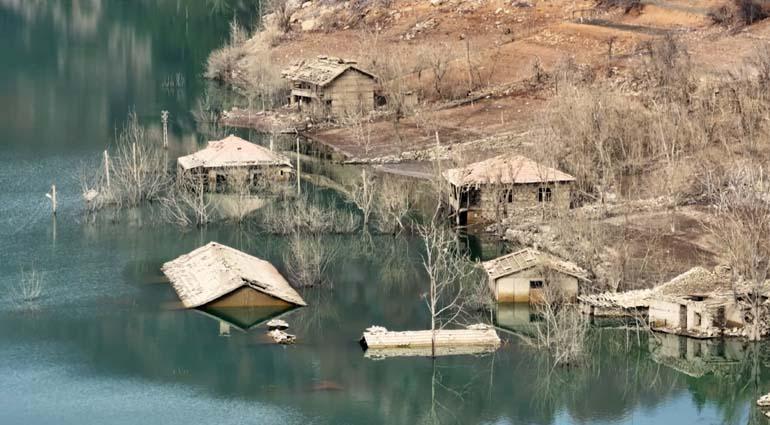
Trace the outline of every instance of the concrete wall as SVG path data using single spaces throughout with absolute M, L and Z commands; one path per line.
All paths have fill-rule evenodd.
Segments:
M 713 305 L 708 305 L 703 301 L 684 299 L 680 301 L 672 301 L 656 300 L 651 303 L 649 313 L 649 321 L 652 326 L 658 328 L 676 329 L 696 334 L 704 334 L 720 330 L 721 326 L 718 317 L 720 307 Z M 744 326 L 740 310 L 736 304 L 728 303 L 724 307 L 726 327 L 733 327 Z M 686 321 L 682 322 L 681 308 L 685 308 Z
M 680 324 L 680 304 L 675 302 L 660 300 L 655 300 L 651 302 L 649 310 L 649 322 L 653 327 L 664 328 L 680 328 L 682 324 Z
M 351 114 L 368 113 L 374 109 L 374 87 L 375 83 L 372 78 L 360 72 L 353 69 L 349 69 L 324 88 L 322 101 L 327 101 L 331 100 L 331 108 L 330 113 L 335 116 L 343 116 L 347 114 Z
M 543 281 L 544 285 L 557 285 L 564 294 L 571 298 L 577 297 L 578 291 L 578 279 L 572 276 L 556 272 L 549 273 L 551 278 L 549 282 L 541 267 L 534 267 L 510 275 L 501 277 L 496 280 L 493 289 L 495 295 L 498 302 L 531 302 L 536 303 L 541 301 L 542 294 L 540 290 L 530 289 L 530 281 Z

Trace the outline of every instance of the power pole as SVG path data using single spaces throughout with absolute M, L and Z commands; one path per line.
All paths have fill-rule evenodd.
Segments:
M 51 200 L 52 212 L 53 215 L 56 215 L 57 211 L 57 201 L 56 188 L 55 184 L 51 186 L 51 191 L 45 195 Z
M 110 186 L 110 173 L 109 158 L 109 154 L 107 150 L 105 150 L 103 154 L 104 158 L 104 169 L 106 180 L 106 186 L 109 190 Z
M 300 158 L 300 140 L 298 135 L 296 138 L 296 166 L 297 188 L 297 196 L 301 195 L 300 176 L 301 171 Z
M 168 149 L 168 121 L 169 113 L 167 110 L 163 110 L 162 112 L 161 110 L 161 116 L 163 128 L 163 143 L 164 149 Z

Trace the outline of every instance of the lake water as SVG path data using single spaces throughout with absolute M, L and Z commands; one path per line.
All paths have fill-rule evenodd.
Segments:
M 186 424 L 191 423 L 254 424 L 407 424 L 436 422 L 467 424 L 740 424 L 760 422 L 753 401 L 769 390 L 767 346 L 736 343 L 699 343 L 668 336 L 658 341 L 624 330 L 603 329 L 593 332 L 590 361 L 577 369 L 550 369 L 545 356 L 524 345 L 514 333 L 528 330 L 529 310 L 519 307 L 502 308 L 496 313 L 506 345 L 494 355 L 431 359 L 413 358 L 374 360 L 366 358 L 357 343 L 363 329 L 375 323 L 393 329 L 425 328 L 428 317 L 420 296 L 426 289 L 417 243 L 407 238 L 348 236 L 340 239 L 344 249 L 329 276 L 334 288 L 301 291 L 311 306 L 285 314 L 300 342 L 287 347 L 268 344 L 263 328 L 245 329 L 260 318 L 239 319 L 174 308 L 176 296 L 159 271 L 160 264 L 214 239 L 272 261 L 282 269 L 286 240 L 227 223 L 186 231 L 157 224 L 146 211 L 130 212 L 115 220 L 104 218 L 91 223 L 84 218 L 77 175 L 83 161 L 97 160 L 131 109 L 148 125 L 158 126 L 161 109 L 171 111 L 172 155 L 190 152 L 205 141 L 192 116 L 207 86 L 200 76 L 207 54 L 226 38 L 231 17 L 253 22 L 256 12 L 248 0 L 0 0 L 0 249 L 0 424 Z M 33 304 L 20 306 L 15 300 L 23 269 L 42 273 L 43 296 Z M 53 220 L 45 195 L 53 182 L 59 187 L 59 215 Z

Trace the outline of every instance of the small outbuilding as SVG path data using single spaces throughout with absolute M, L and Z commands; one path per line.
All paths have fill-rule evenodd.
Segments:
M 562 296 L 574 300 L 578 295 L 580 281 L 589 282 L 588 273 L 577 265 L 531 248 L 527 248 L 483 263 L 483 267 L 487 274 L 490 288 L 498 302 L 522 302 L 537 303 L 542 301 L 546 295 L 546 290 L 552 290 Z
M 209 307 L 220 308 L 282 306 L 306 306 L 305 302 L 273 265 L 266 261 L 221 244 L 214 242 L 210 243 L 163 265 L 161 270 L 169 279 L 185 308 Z
M 736 299 L 736 293 L 731 287 L 729 275 L 700 267 L 696 267 L 661 285 L 654 298 L 650 300 L 649 321 L 652 328 L 656 330 L 698 337 L 711 337 L 720 335 L 727 329 L 738 329 L 744 327 L 744 313 Z
M 253 186 L 259 179 L 282 180 L 288 179 L 293 174 L 293 168 L 289 159 L 283 155 L 261 146 L 242 139 L 234 135 L 230 135 L 226 138 L 218 141 L 210 141 L 206 148 L 189 155 L 178 158 L 177 162 L 180 176 L 188 176 L 201 181 L 207 190 L 212 191 L 225 190 L 228 179 L 234 178 L 245 179 Z
M 442 175 L 450 185 L 448 204 L 456 214 L 458 225 L 497 221 L 517 214 L 535 211 L 565 209 L 570 208 L 571 190 L 575 178 L 568 174 L 536 162 L 520 155 L 505 154 L 466 166 L 445 171 Z
M 320 56 L 315 59 L 301 61 L 284 70 L 282 74 L 291 83 L 290 106 L 313 116 L 326 118 L 343 116 L 347 114 L 367 114 L 375 108 L 375 89 L 377 82 L 376 76 L 358 66 L 356 62 L 333 57 Z

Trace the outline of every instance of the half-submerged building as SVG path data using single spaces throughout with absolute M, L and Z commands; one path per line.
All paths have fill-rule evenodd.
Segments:
M 376 76 L 358 66 L 356 62 L 333 57 L 319 56 L 318 58 L 301 61 L 283 71 L 283 75 L 291 84 L 290 106 L 315 117 L 324 118 L 339 117 L 349 114 L 356 115 L 369 113 L 375 106 L 375 89 L 377 82 Z
M 225 308 L 240 307 L 291 306 L 306 306 L 305 302 L 271 263 L 221 244 L 212 242 L 161 266 L 162 271 L 169 279 L 184 306 L 188 308 L 206 307 Z
M 245 180 L 252 185 L 259 179 L 281 180 L 288 179 L 293 172 L 293 168 L 289 159 L 285 156 L 259 145 L 247 141 L 231 134 L 227 138 L 217 141 L 209 141 L 206 148 L 189 155 L 178 158 L 179 176 L 191 178 L 202 183 L 208 191 L 225 190 L 229 178 L 237 177 Z
M 457 224 L 462 225 L 495 221 L 534 209 L 540 210 L 569 209 L 571 188 L 575 180 L 573 176 L 541 164 L 520 155 L 505 154 L 466 166 L 445 171 L 443 176 L 451 187 L 448 203 L 457 216 Z
M 748 307 L 750 297 L 760 297 L 761 304 L 767 304 L 769 291 L 766 283 L 759 294 L 753 294 L 752 288 L 745 285 L 732 285 L 732 277 L 727 268 L 721 267 L 710 270 L 700 267 L 695 267 L 654 288 L 616 293 L 606 293 L 580 296 L 581 308 L 585 313 L 597 316 L 630 316 L 646 318 L 652 330 L 700 338 L 709 338 L 723 336 L 745 336 L 747 326 L 752 323 L 753 315 Z
M 498 302 L 520 302 L 537 303 L 542 301 L 550 294 L 568 299 L 576 300 L 579 290 L 580 281 L 588 282 L 589 273 L 575 264 L 533 249 L 528 248 L 482 263 L 482 265 L 487 274 L 490 288 Z

